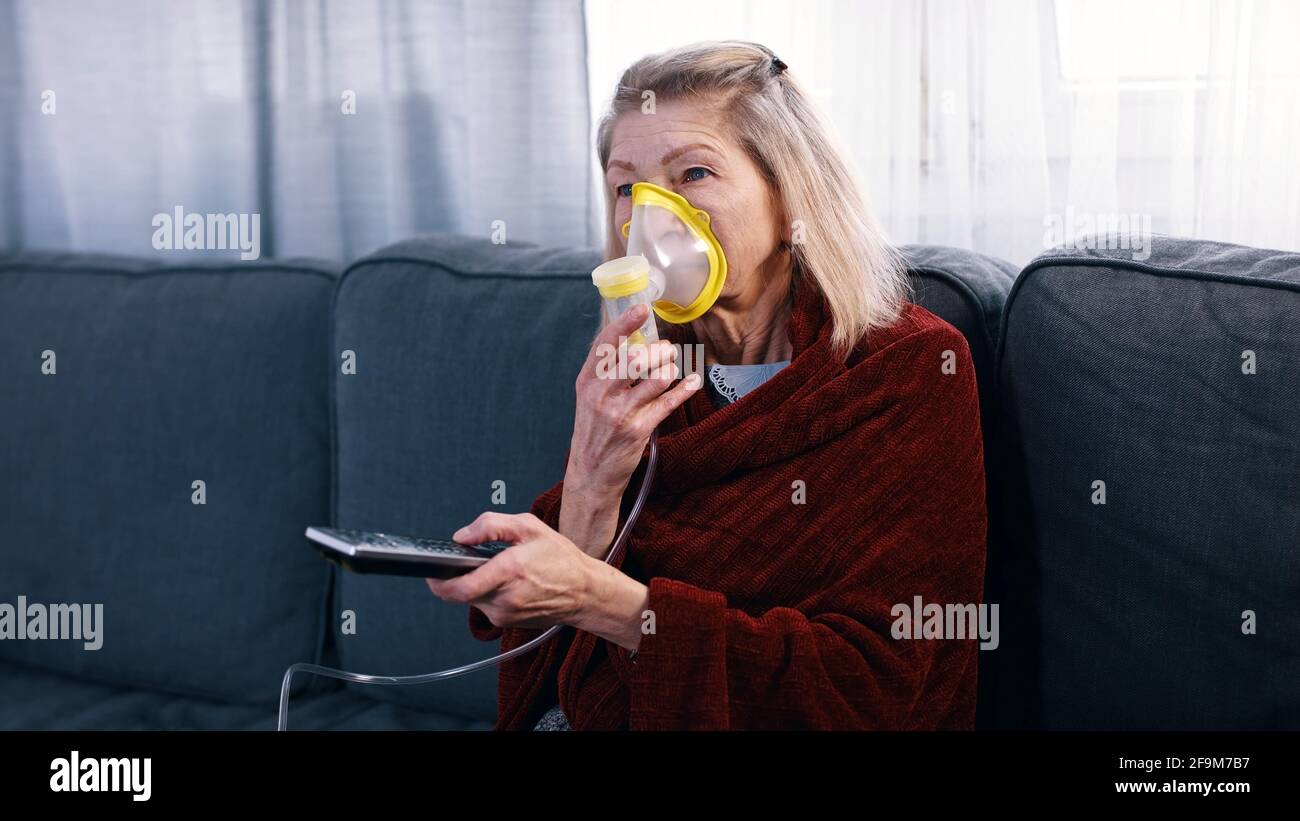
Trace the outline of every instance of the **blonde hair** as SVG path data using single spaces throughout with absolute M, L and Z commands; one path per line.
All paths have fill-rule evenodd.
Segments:
M 782 204 L 786 218 L 803 222 L 804 238 L 790 245 L 796 275 L 811 276 L 825 297 L 832 316 L 832 343 L 841 358 L 874 329 L 893 325 L 911 291 L 902 255 L 886 240 L 865 199 L 850 163 L 808 97 L 771 50 L 759 44 L 740 41 L 717 41 L 694 44 L 639 59 L 622 74 L 609 108 L 598 125 L 597 148 L 602 170 L 607 171 L 615 122 L 622 113 L 641 110 L 644 91 L 654 92 L 654 101 L 687 100 L 720 101 L 733 135 L 758 167 Z M 616 235 L 608 228 L 613 218 L 614 198 L 606 185 L 607 217 L 606 259 L 620 255 Z

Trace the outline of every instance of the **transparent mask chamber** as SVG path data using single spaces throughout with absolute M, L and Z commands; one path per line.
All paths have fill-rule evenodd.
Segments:
M 726 264 L 720 245 L 711 232 L 708 214 L 693 207 L 679 195 L 646 183 L 637 183 L 633 188 L 633 209 L 631 221 L 625 226 L 628 256 L 643 256 L 649 263 L 652 294 L 656 313 L 666 321 L 680 323 L 691 321 L 704 313 L 716 300 L 725 278 Z

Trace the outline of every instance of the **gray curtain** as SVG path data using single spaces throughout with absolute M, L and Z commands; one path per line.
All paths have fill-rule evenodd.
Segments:
M 311 256 L 345 260 L 417 233 L 448 232 L 563 245 L 595 244 L 588 218 L 592 189 L 582 0 L 266 0 L 177 2 L 157 0 L 0 0 L 0 246 L 150 254 L 155 213 L 259 213 L 262 256 Z

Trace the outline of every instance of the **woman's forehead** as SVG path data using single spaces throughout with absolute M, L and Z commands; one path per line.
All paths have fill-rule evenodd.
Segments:
M 696 153 L 707 154 L 722 158 L 733 148 L 725 130 L 717 120 L 716 115 L 711 117 L 699 109 L 686 109 L 679 112 L 666 110 L 661 106 L 652 114 L 643 114 L 638 111 L 625 112 L 615 124 L 611 140 L 610 167 L 629 167 L 633 170 L 666 165 L 675 160 Z

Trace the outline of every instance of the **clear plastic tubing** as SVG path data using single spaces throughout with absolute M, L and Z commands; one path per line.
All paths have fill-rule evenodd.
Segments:
M 564 625 L 557 624 L 529 642 L 499 655 L 459 667 L 433 673 L 402 676 L 380 676 L 355 673 L 308 663 L 297 663 L 287 669 L 282 681 L 277 724 L 277 731 L 287 731 L 289 696 L 294 673 L 314 674 L 357 683 L 396 686 L 425 684 L 466 674 L 495 665 L 535 649 L 559 631 Z M 658 456 L 657 431 L 653 431 L 649 441 L 649 452 L 645 471 L 634 503 L 623 526 L 617 535 L 605 559 L 605 563 L 612 564 L 621 553 L 646 501 L 654 476 Z

